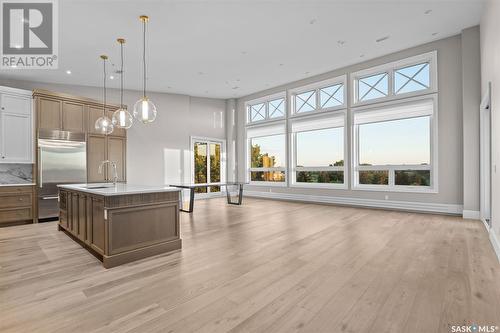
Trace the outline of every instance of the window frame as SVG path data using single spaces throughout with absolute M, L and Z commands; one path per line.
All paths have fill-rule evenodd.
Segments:
M 351 114 L 352 133 L 351 142 L 351 166 L 350 164 L 352 190 L 395 192 L 424 193 L 438 193 L 439 189 L 438 174 L 438 147 L 439 143 L 438 136 L 438 98 L 437 94 L 408 98 L 401 100 L 391 101 L 373 106 L 353 108 Z M 354 119 L 356 113 L 379 109 L 386 107 L 394 106 L 431 99 L 433 106 L 433 112 L 430 116 L 430 161 L 429 165 L 385 165 L 359 166 L 359 125 L 355 124 Z M 430 186 L 395 185 L 395 172 L 398 171 L 407 171 L 422 170 L 430 170 L 430 178 L 431 182 Z M 387 185 L 359 184 L 359 171 L 379 171 L 377 170 L 389 172 Z M 400 118 L 401 119 L 410 119 L 416 117 Z
M 221 149 L 220 156 L 221 154 L 220 169 L 220 183 L 226 182 L 226 158 L 227 160 L 226 151 L 226 140 L 224 139 L 206 137 L 198 136 L 190 136 L 190 183 L 193 184 L 195 183 L 194 175 L 195 169 L 195 161 L 194 146 L 196 142 L 205 143 L 207 144 L 207 179 L 210 179 L 210 166 L 209 149 L 209 145 L 212 143 L 221 145 Z M 210 188 L 207 188 L 207 193 L 195 193 L 195 196 L 200 198 L 218 196 L 222 195 L 226 192 L 222 189 L 218 192 L 210 192 Z M 211 182 L 205 184 L 215 184 Z
M 291 129 L 291 123 L 288 127 L 290 130 L 289 134 L 290 146 L 290 160 L 289 165 L 291 166 L 290 175 L 291 177 L 289 182 L 291 187 L 302 188 L 315 188 L 338 189 L 348 189 L 349 181 L 349 175 L 348 171 L 349 167 L 349 163 L 347 163 L 349 150 L 348 147 L 347 110 L 344 110 L 323 115 L 313 115 L 303 116 L 299 118 L 293 119 L 291 121 L 300 123 L 303 120 L 333 118 L 343 118 L 343 126 L 318 128 L 306 131 L 299 131 L 293 132 Z M 297 133 L 335 128 L 342 127 L 343 129 L 343 152 L 344 166 L 318 167 L 297 167 Z M 342 184 L 334 183 L 305 183 L 296 181 L 296 176 L 298 171 L 343 171 L 344 175 L 344 181 Z
M 347 74 L 324 80 L 295 88 L 288 90 L 289 111 L 289 118 L 299 117 L 332 111 L 343 110 L 347 108 L 347 88 Z M 321 108 L 320 90 L 338 84 L 343 84 L 343 104 L 341 105 L 330 107 L 325 108 Z M 311 111 L 301 112 L 297 112 L 294 107 L 296 107 L 295 102 L 296 95 L 307 92 L 309 91 L 314 91 L 315 104 L 316 108 Z
M 273 119 L 273 121 L 269 121 L 264 124 L 261 123 L 257 125 L 249 126 L 245 127 L 245 139 L 246 143 L 245 152 L 245 164 L 246 168 L 245 177 L 246 181 L 249 185 L 260 186 L 287 187 L 289 179 L 288 176 L 288 150 L 286 121 Z M 256 138 L 273 136 L 276 135 L 283 135 L 285 139 L 284 156 L 284 161 L 285 166 L 281 167 L 263 168 L 257 168 L 251 167 L 251 161 L 250 157 L 251 149 L 251 143 L 252 139 Z M 284 172 L 285 178 L 284 182 L 258 181 L 251 181 L 251 172 L 260 172 L 258 171 L 265 172 L 280 171 Z M 248 130 L 270 127 L 275 125 L 281 125 L 284 131 L 282 132 L 276 131 L 275 134 L 270 133 L 265 135 L 256 135 L 248 136 Z
M 437 93 L 438 87 L 437 62 L 437 51 L 432 51 L 426 53 L 410 57 L 396 61 L 358 71 L 351 74 L 350 81 L 350 87 L 353 91 L 351 101 L 353 107 L 355 107 L 387 101 L 395 100 L 433 93 Z M 396 71 L 407 67 L 416 65 L 428 62 L 429 66 L 429 88 L 410 92 L 396 94 L 395 89 L 395 77 Z M 388 95 L 386 96 L 363 101 L 359 101 L 359 80 L 371 76 L 382 73 L 388 73 Z
M 247 125 L 261 124 L 262 123 L 271 122 L 286 119 L 287 113 L 287 95 L 285 91 L 255 99 L 245 102 L 246 122 Z M 282 98 L 284 99 L 283 104 L 283 116 L 270 118 L 269 109 L 269 102 Z M 250 107 L 262 103 L 264 103 L 265 112 L 264 119 L 252 121 Z

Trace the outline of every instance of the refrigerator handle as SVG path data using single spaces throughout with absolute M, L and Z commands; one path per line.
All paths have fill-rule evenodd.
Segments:
M 42 188 L 43 188 L 42 173 L 42 167 L 43 169 L 42 160 L 42 151 L 40 147 L 38 147 L 38 175 L 39 187 Z

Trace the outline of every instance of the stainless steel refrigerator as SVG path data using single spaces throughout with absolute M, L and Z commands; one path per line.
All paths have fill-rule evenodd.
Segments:
M 85 133 L 81 133 L 53 130 L 41 130 L 39 131 L 38 144 L 38 217 L 41 221 L 57 218 L 59 213 L 58 184 L 81 183 L 85 183 L 87 179 L 86 162 L 86 146 Z

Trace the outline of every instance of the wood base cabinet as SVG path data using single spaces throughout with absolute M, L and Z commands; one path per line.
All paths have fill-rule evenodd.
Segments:
M 0 189 L 0 227 L 19 224 L 32 223 L 33 221 L 33 186 L 2 186 Z
M 102 261 L 104 267 L 108 268 L 154 255 L 179 249 L 181 248 L 181 244 L 179 225 L 179 192 L 142 193 L 110 196 L 92 194 L 80 191 L 60 189 L 60 209 L 59 230 L 63 230 Z

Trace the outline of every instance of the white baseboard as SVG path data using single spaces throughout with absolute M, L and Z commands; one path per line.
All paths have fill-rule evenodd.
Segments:
M 462 215 L 464 219 L 470 219 L 479 220 L 480 218 L 480 213 L 479 211 L 467 210 L 463 210 Z
M 490 229 L 489 232 L 489 237 L 499 262 L 500 264 L 500 242 L 498 238 L 493 229 Z
M 245 191 L 243 195 L 250 197 L 254 197 L 275 199 L 307 202 L 322 203 L 345 205 L 365 207 L 391 209 L 422 212 L 440 213 L 458 215 L 462 215 L 463 209 L 463 205 L 453 204 L 427 203 L 419 202 L 396 201 L 386 200 L 368 199 L 345 197 L 337 197 L 299 194 L 255 191 Z

